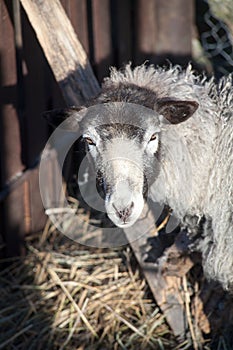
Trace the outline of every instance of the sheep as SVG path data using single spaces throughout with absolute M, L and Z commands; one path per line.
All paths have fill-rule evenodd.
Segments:
M 134 224 L 140 215 L 147 195 L 155 202 L 169 206 L 191 237 L 202 237 L 196 240 L 196 249 L 202 252 L 204 270 L 207 277 L 219 281 L 226 289 L 233 285 L 233 99 L 232 76 L 225 77 L 217 85 L 213 79 L 196 76 L 189 65 L 185 71 L 178 66 L 167 68 L 156 68 L 152 65 L 148 67 L 144 65 L 133 68 L 129 64 L 119 71 L 112 67 L 110 76 L 104 80 L 100 95 L 88 102 L 85 117 L 79 117 L 79 109 L 68 109 L 61 117 L 74 116 L 85 140 L 96 167 L 97 177 L 104 183 L 106 212 L 116 226 L 126 228 Z M 62 119 L 53 114 L 53 122 Z

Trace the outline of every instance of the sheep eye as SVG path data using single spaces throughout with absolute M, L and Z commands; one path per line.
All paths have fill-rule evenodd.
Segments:
M 90 145 L 96 146 L 94 145 L 96 145 L 91 138 L 87 137 L 84 137 L 84 140 Z
M 157 134 L 155 133 L 151 136 L 150 141 L 156 140 L 157 136 Z

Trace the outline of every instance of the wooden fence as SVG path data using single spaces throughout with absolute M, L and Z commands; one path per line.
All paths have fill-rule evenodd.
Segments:
M 1 167 L 0 176 L 0 244 L 4 244 L 6 256 L 11 256 L 23 253 L 23 236 L 42 229 L 46 220 L 40 197 L 38 182 L 38 167 L 39 157 L 49 134 L 49 129 L 41 116 L 44 110 L 65 106 L 64 101 L 33 30 L 18 0 L 0 0 L 0 106 L 0 163 Z M 68 15 L 80 41 L 87 53 L 95 73 L 100 82 L 108 73 L 111 65 L 119 67 L 130 60 L 136 65 L 148 60 L 153 63 L 158 64 L 164 63 L 166 58 L 175 63 L 186 64 L 191 58 L 191 49 L 192 31 L 194 19 L 194 0 L 174 0 L 170 1 L 156 0 L 60 0 Z

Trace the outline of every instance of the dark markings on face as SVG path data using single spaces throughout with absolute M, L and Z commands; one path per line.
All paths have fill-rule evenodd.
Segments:
M 126 138 L 130 140 L 136 138 L 140 143 L 143 141 L 144 131 L 142 128 L 133 125 L 127 124 L 115 123 L 113 124 L 106 124 L 96 127 L 96 131 L 100 134 L 101 134 L 101 138 L 103 141 L 107 141 L 112 139 L 115 138 L 124 136 Z
M 108 141 L 115 137 L 119 137 L 124 135 L 130 139 L 134 138 L 136 134 L 136 136 L 140 142 L 143 140 L 143 136 L 144 132 L 140 127 L 132 126 L 132 125 L 116 123 L 117 124 L 108 124 L 102 125 L 98 127 L 98 131 L 101 131 L 101 137 L 102 141 Z M 147 198 L 149 186 L 155 181 L 159 173 L 160 169 L 159 165 L 161 156 L 161 145 L 160 140 L 157 151 L 153 156 L 155 163 L 151 167 L 151 161 L 145 153 L 143 163 L 144 180 L 143 185 L 143 194 L 144 198 Z M 101 153 L 98 152 L 97 169 L 97 175 L 96 180 L 98 185 L 101 190 L 103 199 L 106 194 L 111 192 L 111 185 L 107 183 L 104 174 L 100 171 L 101 165 L 103 162 Z

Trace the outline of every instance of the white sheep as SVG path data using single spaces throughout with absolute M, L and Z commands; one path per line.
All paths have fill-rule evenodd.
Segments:
M 140 66 L 133 69 L 128 64 L 122 72 L 112 68 L 110 77 L 105 79 L 101 94 L 95 99 L 90 101 L 89 105 L 102 105 L 96 114 L 96 107 L 89 107 L 84 117 L 80 119 L 78 110 L 68 111 L 68 116 L 72 115 L 76 117 L 95 163 L 98 176 L 105 185 L 105 204 L 108 215 L 116 225 L 123 228 L 130 226 L 138 219 L 143 207 L 143 198 L 148 194 L 153 201 L 169 205 L 181 223 L 194 236 L 200 233 L 201 237 L 195 247 L 202 251 L 204 271 L 211 279 L 220 281 L 226 289 L 233 284 L 233 100 L 232 77 L 223 78 L 219 84 L 202 77 L 195 76 L 189 66 L 185 72 L 178 66 L 168 69 Z

